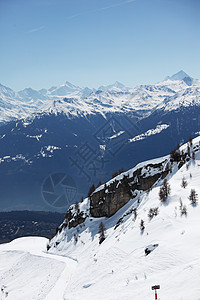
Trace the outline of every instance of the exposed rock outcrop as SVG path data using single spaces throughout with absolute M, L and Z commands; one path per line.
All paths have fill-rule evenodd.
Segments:
M 90 197 L 90 212 L 91 216 L 96 217 L 109 217 L 113 215 L 131 199 L 137 196 L 140 190 L 146 191 L 150 189 L 155 183 L 159 178 L 165 178 L 169 172 L 169 168 L 165 169 L 166 160 L 161 161 L 161 162 L 153 164 L 152 163 L 138 168 L 131 174 L 124 173 L 111 180 L 108 185 L 101 186 L 101 187 L 96 189 Z
M 70 228 L 75 227 L 83 223 L 88 216 L 85 211 L 75 210 L 75 205 L 72 205 L 68 210 L 65 216 L 64 222 L 63 222 L 59 228 L 57 228 L 57 233 L 58 231 L 60 232 L 63 230 L 61 229 L 68 227 L 68 229 L 72 229 Z

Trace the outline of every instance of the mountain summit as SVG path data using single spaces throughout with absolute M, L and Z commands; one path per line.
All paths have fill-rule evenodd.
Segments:
M 182 80 L 186 77 L 191 77 L 189 75 L 182 70 L 176 73 L 170 77 L 168 77 L 172 80 Z
M 128 88 L 123 84 L 117 81 L 113 84 L 109 85 L 105 86 L 105 85 L 99 87 L 98 90 L 105 91 L 115 89 L 115 88 L 123 90 L 128 90 Z

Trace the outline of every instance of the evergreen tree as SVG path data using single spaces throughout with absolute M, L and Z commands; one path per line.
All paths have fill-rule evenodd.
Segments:
M 112 173 L 112 178 L 114 178 L 119 175 L 118 171 L 116 171 Z
M 79 214 L 80 210 L 79 204 L 76 200 L 75 207 L 76 214 Z
M 183 215 L 187 216 L 187 209 L 185 205 L 183 205 L 181 212 L 181 217 Z
M 97 187 L 101 186 L 102 184 L 101 180 L 100 182 L 99 180 Z
M 186 188 L 187 184 L 187 182 L 183 176 L 181 186 L 184 188 Z
M 173 149 L 170 153 L 170 161 L 173 162 L 173 161 L 178 162 L 181 160 L 181 157 L 179 148 L 175 149 Z
M 181 216 L 184 215 L 186 216 L 187 214 L 187 209 L 185 205 L 183 205 L 181 198 L 179 199 L 180 203 L 179 209 L 180 209 Z
M 88 192 L 88 196 L 89 198 L 94 191 L 95 191 L 95 188 L 94 183 L 90 188 Z
M 192 159 L 195 160 L 195 152 L 193 150 L 192 155 Z
M 141 218 L 140 227 L 141 232 L 143 232 L 145 228 L 144 222 Z
M 101 244 L 105 239 L 105 232 L 106 230 L 104 225 L 102 221 L 101 221 L 99 225 L 99 233 L 98 231 L 99 235 L 99 244 Z
M 187 147 L 187 153 L 190 158 L 190 152 L 191 148 L 190 150 L 190 144 L 188 142 Z
M 137 216 L 137 210 L 138 209 L 134 208 L 133 212 L 134 218 L 134 222 L 136 220 Z
M 167 198 L 170 194 L 171 189 L 169 184 L 166 178 L 165 180 L 164 178 L 163 185 L 160 187 L 159 196 L 161 202 L 165 202 L 167 199 Z
M 189 197 L 189 199 L 192 205 L 195 206 L 197 204 L 198 200 L 198 195 L 195 190 L 196 189 L 191 189 Z
M 78 239 L 77 235 L 75 233 L 74 235 L 74 242 L 77 243 Z
M 123 168 L 121 168 L 118 170 L 118 174 L 120 174 L 124 172 L 126 170 Z
M 191 136 L 189 138 L 189 143 L 191 147 L 192 145 L 192 140 L 193 140 Z
M 148 215 L 149 219 L 152 219 L 153 217 L 158 215 L 158 207 L 154 208 L 150 208 L 149 211 Z

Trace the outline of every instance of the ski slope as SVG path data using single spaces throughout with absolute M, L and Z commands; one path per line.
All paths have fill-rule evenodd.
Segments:
M 63 293 L 68 280 L 72 271 L 76 266 L 77 262 L 67 257 L 53 255 L 46 253 L 47 238 L 37 237 L 29 237 L 27 238 L 20 238 L 13 241 L 11 243 L 0 245 L 0 289 L 1 287 L 0 295 L 0 299 L 31 300 L 40 300 L 63 299 Z

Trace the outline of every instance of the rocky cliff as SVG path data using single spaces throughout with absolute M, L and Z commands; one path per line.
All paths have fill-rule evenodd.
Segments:
M 106 217 L 108 218 L 112 216 L 121 208 L 128 203 L 131 199 L 136 202 L 137 207 L 141 201 L 141 197 L 144 192 L 149 192 L 152 188 L 160 185 L 168 174 L 176 171 L 191 160 L 195 160 L 195 153 L 200 149 L 200 144 L 192 145 L 192 140 L 188 142 L 186 150 L 182 152 L 179 147 L 175 149 L 167 156 L 143 162 L 135 166 L 134 168 L 122 173 L 101 186 L 97 187 L 87 200 L 85 205 L 85 201 L 71 206 L 67 212 L 63 223 L 57 228 L 57 232 L 61 232 L 63 228 L 67 228 L 70 230 L 79 226 L 83 227 L 87 218 L 97 218 Z
M 141 190 L 146 191 L 150 189 L 160 178 L 165 178 L 169 171 L 169 167 L 167 165 L 167 159 L 162 159 L 159 163 L 155 162 L 155 164 L 150 163 L 144 166 L 140 167 L 140 165 L 136 167 L 132 174 L 128 173 L 124 173 L 118 176 L 112 180 L 107 184 L 103 185 L 95 190 L 93 194 L 90 197 L 90 213 L 92 217 L 109 217 L 113 215 L 131 199 L 135 198 L 139 194 Z

